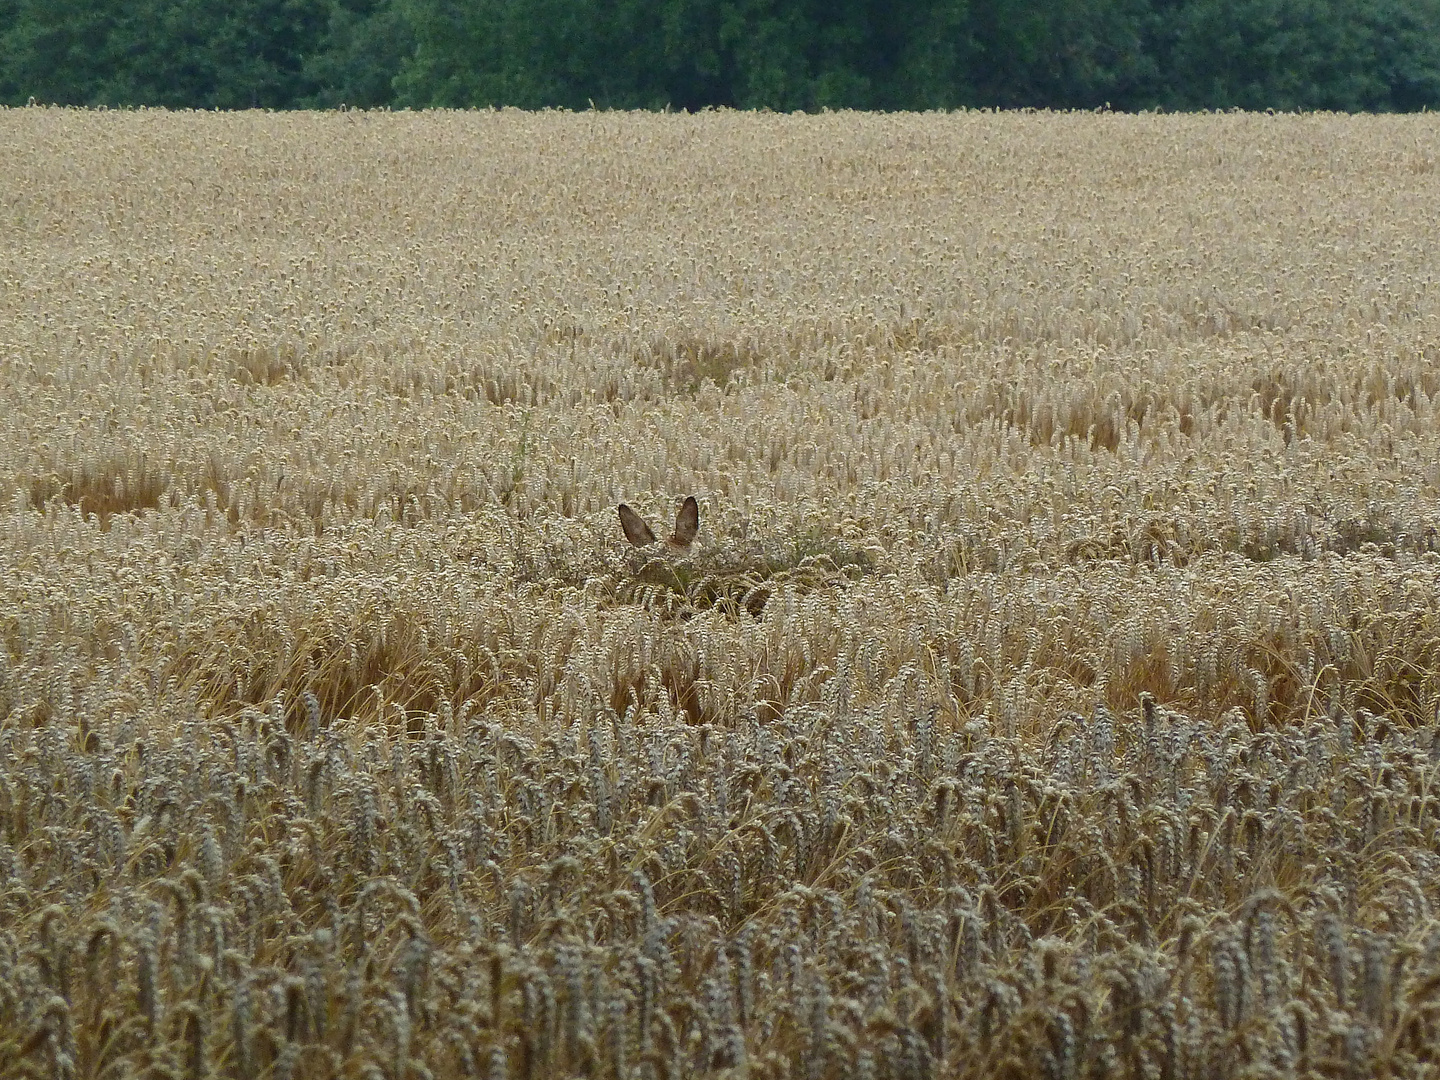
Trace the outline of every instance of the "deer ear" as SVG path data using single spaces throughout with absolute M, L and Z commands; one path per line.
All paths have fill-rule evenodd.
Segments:
M 639 515 L 627 505 L 622 503 L 618 507 L 618 512 L 621 525 L 627 539 L 633 546 L 642 547 L 655 542 L 655 537 L 651 529 Z
M 693 541 L 698 532 L 699 522 L 699 513 L 697 499 L 693 496 L 688 496 L 677 515 L 675 527 L 675 536 L 682 542 L 687 544 Z

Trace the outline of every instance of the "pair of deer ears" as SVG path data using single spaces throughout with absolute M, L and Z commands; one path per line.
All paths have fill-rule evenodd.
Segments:
M 666 542 L 670 546 L 684 548 L 691 544 L 698 532 L 699 522 L 698 502 L 694 496 L 688 496 L 677 514 L 674 533 Z M 643 547 L 656 542 L 656 536 L 646 522 L 628 505 L 622 503 L 617 507 L 622 528 L 627 539 L 634 546 Z

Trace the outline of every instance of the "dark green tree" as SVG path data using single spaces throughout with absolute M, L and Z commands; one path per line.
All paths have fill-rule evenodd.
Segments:
M 755 0 L 229 0 L 0 0 L 0 101 L 191 107 L 469 106 L 686 108 L 887 109 L 980 106 L 1230 108 L 1408 110 L 1440 105 L 1440 0 Z
M 969 52 L 966 0 L 844 0 L 828 3 L 815 0 L 601 0 L 591 3 L 580 0 L 397 0 L 415 36 L 415 51 L 403 62 L 397 84 L 399 103 L 413 105 L 493 104 L 688 108 L 718 105 L 788 109 L 946 106 L 965 102 L 963 75 Z
M 975 104 L 1006 107 L 1092 108 L 1107 104 L 1124 108 L 1145 96 L 1157 75 L 1154 58 L 1146 52 L 1146 37 L 1154 18 L 1150 0 L 997 0 L 975 7 L 972 26 L 977 52 L 970 72 Z
M 315 51 L 326 24 L 327 0 L 233 0 L 225 5 L 196 0 L 16 0 L 14 22 L 0 34 L 4 68 L 0 83 L 7 98 L 72 104 L 141 105 L 212 108 L 287 107 L 312 89 L 304 72 L 306 55 Z
M 391 104 L 395 97 L 394 82 L 406 57 L 413 52 L 415 43 L 410 24 L 389 0 L 330 0 L 328 17 L 315 51 L 304 59 L 303 74 L 313 90 L 298 100 L 300 107 L 332 108 L 341 105 L 366 108 Z
M 1440 3 L 1435 0 L 1191 0 L 1166 6 L 1154 52 L 1164 57 L 1169 79 L 1155 94 L 1158 103 L 1177 108 L 1200 108 L 1384 110 L 1413 109 L 1440 102 Z
M 97 90 L 112 76 L 110 39 L 116 23 L 118 3 L 97 3 L 92 0 L 12 0 L 6 6 L 4 22 L 0 22 L 0 94 L 7 103 L 20 104 L 32 97 L 38 101 L 77 104 L 94 103 Z

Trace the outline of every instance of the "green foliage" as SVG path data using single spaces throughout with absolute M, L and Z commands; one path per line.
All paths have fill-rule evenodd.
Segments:
M 365 108 L 383 106 L 395 101 L 394 79 L 406 57 L 414 51 L 415 39 L 411 26 L 399 9 L 388 0 L 331 0 L 326 26 L 319 38 L 317 51 L 306 57 L 302 72 L 314 89 L 297 103 L 302 106 L 331 108 L 342 105 Z
M 8 103 L 22 103 L 30 96 L 42 101 L 89 103 L 108 75 L 111 58 L 110 38 L 116 21 L 114 8 L 84 0 L 14 0 L 6 5 L 4 22 L 0 26 L 0 92 Z
M 1162 103 L 1179 108 L 1387 110 L 1411 110 L 1440 102 L 1440 5 L 1427 0 L 1198 0 L 1178 6 L 1163 25 L 1168 33 L 1170 82 L 1155 95 Z
M 790 0 L 237 0 L 225 5 L 189 0 L 0 0 L 0 101 L 209 107 L 474 106 L 663 108 L 910 109 L 986 106 L 1407 110 L 1440 105 L 1440 0 Z
M 303 73 L 304 57 L 314 49 L 325 20 L 326 0 L 242 0 L 221 6 L 201 0 L 16 0 L 12 20 L 0 35 L 0 94 L 17 103 L 32 97 L 45 102 L 97 105 L 149 105 L 211 108 L 286 107 L 309 90 Z
M 1155 59 L 1145 51 L 1145 32 L 1152 18 L 1149 0 L 1044 0 L 1038 3 L 1021 0 L 999 0 L 994 4 L 977 7 L 974 28 L 978 57 L 971 71 L 976 103 L 1006 106 L 1095 107 L 1136 97 L 1137 88 L 1155 77 Z

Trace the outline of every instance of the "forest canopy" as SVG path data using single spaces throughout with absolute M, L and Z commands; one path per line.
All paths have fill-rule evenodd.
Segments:
M 468 107 L 700 109 L 705 107 L 896 110 L 969 107 L 1410 111 L 1440 105 L 1440 0 L 665 0 L 229 0 L 0 0 L 0 102 L 179 108 Z

